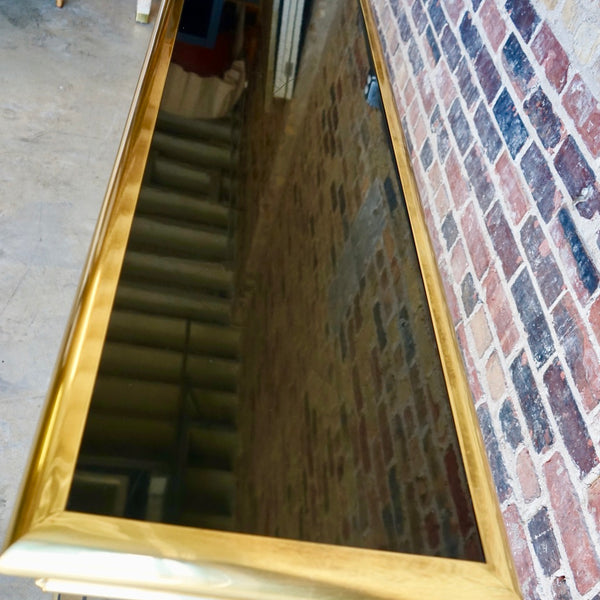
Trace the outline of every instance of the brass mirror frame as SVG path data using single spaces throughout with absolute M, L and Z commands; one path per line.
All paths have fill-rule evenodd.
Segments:
M 35 578 L 45 590 L 125 598 L 190 598 L 267 600 L 284 599 L 405 599 L 518 600 L 519 589 L 499 507 L 467 381 L 405 143 L 381 45 L 369 0 L 360 0 L 377 73 L 416 246 L 485 557 L 483 563 L 327 545 L 161 524 L 72 512 L 65 509 L 98 365 L 172 50 L 183 0 L 163 0 L 143 67 L 63 344 L 22 488 L 0 562 L 0 572 Z

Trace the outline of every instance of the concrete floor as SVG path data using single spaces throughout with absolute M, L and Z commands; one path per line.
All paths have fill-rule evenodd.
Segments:
M 135 1 L 67 0 L 64 10 L 55 9 L 54 0 L 0 0 L 0 538 L 4 537 L 81 272 L 152 29 L 135 23 Z M 0 576 L 0 597 L 21 600 L 45 597 L 32 582 Z

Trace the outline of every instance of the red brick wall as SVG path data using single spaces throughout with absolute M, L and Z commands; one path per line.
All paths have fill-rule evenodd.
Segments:
M 600 341 L 599 251 L 600 193 L 600 107 L 593 91 L 599 88 L 598 70 L 583 68 L 581 61 L 594 53 L 598 38 L 576 39 L 593 28 L 599 13 L 596 3 L 534 2 L 527 0 L 372 0 L 391 76 L 395 100 L 409 144 L 411 157 L 472 390 L 525 598 L 600 598 L 600 467 L 599 463 Z M 572 43 L 559 43 L 572 23 L 578 23 Z M 581 9 L 585 4 L 591 12 L 587 21 Z

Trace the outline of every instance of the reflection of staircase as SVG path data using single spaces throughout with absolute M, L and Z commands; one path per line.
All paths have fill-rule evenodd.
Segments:
M 232 253 L 234 136 L 232 120 L 190 121 L 160 113 L 153 140 L 109 326 L 81 450 L 78 471 L 126 474 L 143 473 L 146 490 L 142 503 L 149 507 L 150 497 L 158 489 L 152 480 L 167 481 L 163 507 L 149 517 L 188 525 L 231 529 L 234 488 L 233 468 L 237 439 L 235 428 L 239 341 L 239 331 L 230 322 L 230 306 L 233 289 Z M 126 516 L 148 517 L 148 511 L 140 515 L 138 506 Z M 77 478 L 73 486 L 72 499 L 77 499 Z

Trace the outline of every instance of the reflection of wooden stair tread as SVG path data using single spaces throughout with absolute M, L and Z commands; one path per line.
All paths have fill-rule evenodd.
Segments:
M 187 328 L 185 319 L 147 314 L 134 311 L 128 311 L 113 309 L 107 335 L 108 340 L 155 347 L 182 350 L 186 347 L 186 340 Z M 217 357 L 234 358 L 238 356 L 240 332 L 237 328 L 193 322 L 190 326 L 187 347 L 190 352 L 195 353 L 207 354 Z
M 238 446 L 238 439 L 236 431 L 198 426 L 190 428 L 189 433 L 189 464 L 194 467 L 201 466 L 199 465 L 217 467 L 225 469 L 232 469 Z
M 179 194 L 168 189 L 151 186 L 145 186 L 141 189 L 135 214 L 150 214 L 163 216 L 201 223 L 227 229 L 229 222 L 229 209 L 225 206 L 216 202 L 209 200 L 209 196 L 195 196 L 183 194 Z
M 114 306 L 126 309 L 134 309 L 150 313 L 200 320 L 223 324 L 230 323 L 230 304 L 228 300 L 210 295 L 203 296 L 196 291 L 175 287 L 169 287 L 164 281 L 159 285 L 126 283 L 121 281 L 117 290 Z
M 173 257 L 132 251 L 126 253 L 122 268 L 123 278 L 139 278 L 152 281 L 179 285 L 185 289 L 194 288 L 209 290 L 214 292 L 231 293 L 233 285 L 233 272 L 222 264 L 177 257 Z
M 185 138 L 190 137 L 200 139 L 217 140 L 220 142 L 230 143 L 235 132 L 232 125 L 232 121 L 230 117 L 224 117 L 220 119 L 187 119 L 183 117 L 162 111 L 159 111 L 156 126 L 157 130 L 168 132 L 173 134 L 177 134 Z
M 234 531 L 235 527 L 233 517 L 228 515 L 218 515 L 197 513 L 192 511 L 186 511 L 181 516 L 179 521 L 181 525 L 192 527 L 225 531 Z
M 185 492 L 183 501 L 184 512 L 197 511 L 204 509 L 213 509 L 207 512 L 215 514 L 223 514 L 230 515 L 233 507 L 233 501 L 235 490 L 235 477 L 231 471 L 225 470 L 186 467 L 184 475 Z
M 206 260 L 227 259 L 230 253 L 230 242 L 226 232 L 207 231 L 197 227 L 163 221 L 159 218 L 144 216 L 136 216 L 133 221 L 130 236 L 129 247 L 138 250 L 145 247 L 151 251 L 196 257 Z
M 232 150 L 229 146 L 216 145 L 203 140 L 177 137 L 161 131 L 155 131 L 152 142 L 152 149 L 158 151 L 163 155 L 189 163 L 199 164 L 203 166 L 209 166 L 221 168 L 229 168 L 232 164 Z

